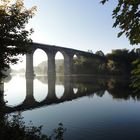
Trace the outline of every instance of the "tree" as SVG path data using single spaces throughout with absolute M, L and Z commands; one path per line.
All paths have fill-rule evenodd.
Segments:
M 108 60 L 107 67 L 108 65 L 108 70 L 113 72 L 113 71 L 117 74 L 130 75 L 131 71 L 132 69 L 133 71 L 134 66 L 132 65 L 133 61 L 134 61 L 138 58 L 138 54 L 136 53 L 134 49 L 130 51 L 126 49 L 115 49 L 117 50 L 112 50 L 112 53 L 108 54 L 107 55 Z
M 16 57 L 20 54 L 24 55 L 26 53 L 30 50 L 30 45 L 32 42 L 32 41 L 29 37 L 33 31 L 33 29 L 28 30 L 27 31 L 25 27 L 31 17 L 32 18 L 36 10 L 36 8 L 35 6 L 30 9 L 26 9 L 24 5 L 23 0 L 16 0 L 13 4 L 13 1 L 9 0 L 0 0 L 0 76 L 2 76 L 4 75 L 2 71 L 8 69 L 10 64 L 16 64 L 19 59 Z
M 140 92 L 140 58 L 136 59 L 134 62 L 133 60 L 133 64 L 135 67 L 131 72 L 132 76 L 131 77 L 131 85 L 129 85 L 135 89 L 134 92 Z
M 94 54 L 101 56 L 105 56 L 103 52 L 100 50 L 98 51 Z
M 117 26 L 119 27 L 121 31 L 118 33 L 118 37 L 119 37 L 123 34 L 125 34 L 128 39 L 129 39 L 130 43 L 130 44 L 134 45 L 135 44 L 139 44 L 140 42 L 140 0 L 118 0 L 118 4 L 114 10 L 113 11 L 112 17 L 116 20 L 115 21 L 113 25 L 113 27 L 117 27 Z M 107 2 L 108 1 L 110 0 L 101 0 L 102 5 L 103 4 Z

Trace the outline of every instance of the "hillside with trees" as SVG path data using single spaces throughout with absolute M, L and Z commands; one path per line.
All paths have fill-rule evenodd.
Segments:
M 139 53 L 137 48 L 137 50 L 133 49 L 132 50 L 122 49 L 118 49 L 116 50 L 112 50 L 112 52 L 105 55 L 103 55 L 103 52 L 96 51 L 98 52 L 94 54 L 96 54 L 101 56 L 101 59 L 99 59 L 89 56 L 91 57 L 80 57 L 80 59 L 75 59 L 74 62 L 73 69 L 73 73 L 78 74 L 93 74 L 98 75 L 96 74 L 111 75 L 123 75 L 130 76 L 132 71 L 136 66 L 132 63 L 138 59 L 140 54 Z
M 48 67 L 48 62 L 46 61 L 44 61 L 42 62 L 36 66 L 34 68 L 35 75 L 47 75 Z M 55 59 L 56 69 L 56 74 L 63 74 L 64 72 L 64 62 L 63 61 L 65 60 L 61 59 L 57 59 L 56 61 Z

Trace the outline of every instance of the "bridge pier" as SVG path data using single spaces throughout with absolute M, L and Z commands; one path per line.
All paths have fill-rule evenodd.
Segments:
M 73 86 L 71 80 L 72 80 L 71 77 L 68 76 L 64 78 L 64 94 L 62 98 L 62 99 L 66 99 L 66 100 L 71 98 L 74 94 L 73 90 Z
M 71 75 L 72 73 L 73 59 L 73 54 L 69 53 L 71 54 L 65 53 L 64 58 L 64 75 Z
M 48 75 L 48 94 L 46 100 L 50 102 L 56 101 L 57 99 L 55 92 L 55 85 L 56 77 L 50 75 L 49 77 Z
M 24 105 L 28 106 L 32 105 L 36 102 L 34 98 L 34 78 L 32 77 L 28 78 L 30 77 L 26 78 L 26 97 L 24 101 Z
M 55 63 L 55 54 L 56 52 L 51 51 L 53 52 L 47 52 L 49 51 L 46 52 L 48 56 L 48 77 L 51 76 L 56 76 Z
M 27 53 L 26 56 L 26 78 L 27 78 L 30 77 L 28 78 L 34 77 L 33 63 L 33 52 L 31 53 Z
M 4 92 L 4 83 L 1 83 L 0 81 L 0 94 L 3 94 Z
M 4 93 L 4 83 L 1 83 L 0 81 L 0 103 L 1 109 L 4 108 L 5 106 Z M 1 110 L 1 111 L 2 111 L 3 110 Z

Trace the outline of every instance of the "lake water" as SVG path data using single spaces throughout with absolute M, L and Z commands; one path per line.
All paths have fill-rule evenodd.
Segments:
M 18 75 L 17 76 L 13 76 L 4 83 L 4 100 L 8 101 L 6 104 L 8 113 L 16 114 L 17 111 L 21 111 L 21 114 L 24 118 L 27 126 L 31 120 L 35 126 L 43 125 L 42 132 L 46 134 L 51 134 L 53 131 L 53 129 L 58 127 L 58 123 L 62 122 L 65 128 L 67 129 L 64 135 L 64 139 L 69 140 L 140 140 L 140 95 L 132 92 L 128 85 L 127 78 L 111 77 L 78 76 L 68 77 L 64 77 L 60 76 L 55 78 L 51 78 L 40 76 L 33 78 L 24 79 L 26 78 Z

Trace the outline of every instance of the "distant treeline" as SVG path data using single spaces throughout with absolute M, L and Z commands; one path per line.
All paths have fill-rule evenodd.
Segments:
M 132 71 L 135 67 L 134 62 L 139 59 L 140 56 L 138 48 L 137 51 L 135 49 L 128 51 L 130 50 L 124 49 L 118 49 L 116 50 L 112 50 L 112 52 L 105 55 L 102 51 L 98 51 L 94 54 L 101 56 L 96 58 L 91 56 L 87 57 L 81 57 L 77 59 L 74 59 L 73 69 L 73 73 L 76 74 L 99 74 L 116 75 L 130 75 Z
M 48 62 L 46 61 L 41 62 L 39 65 L 38 64 L 35 68 L 34 66 L 34 71 L 36 75 L 41 75 L 39 74 L 43 75 L 47 75 L 48 69 Z M 56 73 L 61 74 L 65 73 L 64 72 L 64 60 L 62 59 L 57 59 L 56 61 L 55 59 L 56 69 Z
M 46 61 L 42 61 L 41 63 L 36 66 L 34 66 L 34 71 L 35 75 L 47 75 L 48 67 L 48 62 Z M 57 59 L 56 61 L 55 59 L 56 69 L 56 73 L 58 73 L 63 74 L 64 72 L 64 60 L 62 59 Z M 12 73 L 25 73 L 26 69 L 25 71 L 25 68 L 22 68 L 18 70 L 13 70 L 12 68 Z

